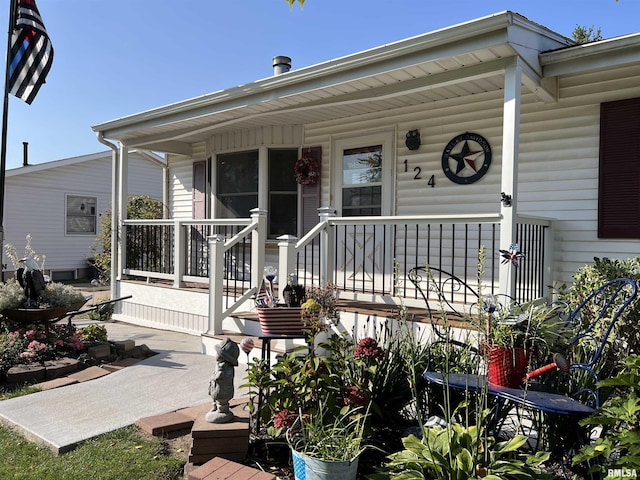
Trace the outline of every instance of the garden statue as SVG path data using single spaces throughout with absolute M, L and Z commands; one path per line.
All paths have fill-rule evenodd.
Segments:
M 210 380 L 209 391 L 213 401 L 213 407 L 206 415 L 205 420 L 210 423 L 226 423 L 231 422 L 234 418 L 234 414 L 230 411 L 229 402 L 233 397 L 234 393 L 234 369 L 238 365 L 239 349 L 239 345 L 228 337 L 222 344 L 217 344 L 215 348 L 217 356 L 217 361 L 216 368 Z
M 40 294 L 46 287 L 46 283 L 43 275 L 36 261 L 30 257 L 24 257 L 19 260 L 20 268 L 17 269 L 16 274 L 17 279 L 20 285 L 24 289 L 25 299 L 24 308 L 38 308 L 38 303 L 37 301 Z

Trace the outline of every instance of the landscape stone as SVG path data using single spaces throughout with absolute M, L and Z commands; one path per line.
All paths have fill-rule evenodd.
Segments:
M 90 357 L 97 359 L 103 359 L 108 358 L 111 354 L 111 346 L 107 343 L 102 344 L 97 344 L 92 346 L 88 348 L 87 352 Z
M 12 367 L 7 371 L 6 380 L 9 383 L 32 383 L 42 381 L 46 379 L 46 370 L 44 366 L 40 365 L 17 365 Z
M 64 376 L 78 371 L 79 367 L 79 363 L 77 359 L 65 358 L 67 357 L 55 360 L 46 361 L 44 365 L 46 370 L 46 379 L 50 380 Z
M 122 341 L 114 341 L 113 344 L 115 348 L 117 355 L 121 356 L 127 352 L 128 352 L 132 351 L 135 347 L 135 341 L 133 340 L 126 340 Z

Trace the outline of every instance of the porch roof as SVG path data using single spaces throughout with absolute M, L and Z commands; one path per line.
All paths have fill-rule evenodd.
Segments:
M 574 46 L 573 41 L 513 12 L 505 11 L 500 13 L 307 67 L 239 86 L 179 102 L 93 126 L 93 130 L 103 137 L 121 142 L 129 147 L 139 147 L 163 152 L 190 155 L 192 143 L 204 141 L 213 134 L 230 130 L 241 130 L 267 125 L 301 125 L 338 119 L 347 116 L 387 111 L 401 106 L 425 104 L 439 100 L 504 89 L 504 69 L 517 62 L 523 67 L 525 87 L 546 101 L 555 100 L 555 85 L 544 82 L 539 53 Z

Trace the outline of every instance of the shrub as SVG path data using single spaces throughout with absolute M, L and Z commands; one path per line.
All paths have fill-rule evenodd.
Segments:
M 99 279 L 101 283 L 108 283 L 110 279 L 111 261 L 111 235 L 112 213 L 109 208 L 102 217 L 100 228 L 100 232 L 91 248 L 91 252 L 93 256 L 94 265 L 99 274 Z M 132 219 L 158 219 L 163 218 L 163 204 L 147 195 L 143 196 L 135 196 L 133 195 L 129 197 L 127 208 L 127 218 Z M 161 248 L 153 238 L 127 238 L 128 251 L 127 256 L 134 256 L 136 251 L 142 252 L 149 248 Z M 141 245 L 145 248 L 136 248 L 136 245 Z
M 591 416 L 579 422 L 583 425 L 604 427 L 603 434 L 594 444 L 583 446 L 578 454 L 573 459 L 573 464 L 588 463 L 592 465 L 590 473 L 599 472 L 603 478 L 610 469 L 618 470 L 627 469 L 640 470 L 640 400 L 638 396 L 640 381 L 640 355 L 634 355 L 624 360 L 622 372 L 618 376 L 601 381 L 599 385 L 614 387 L 617 392 L 602 407 L 597 409 Z
M 92 342 L 106 342 L 108 338 L 107 330 L 104 325 L 90 324 L 78 330 L 78 334 L 83 342 L 87 343 Z
M 567 288 L 564 284 L 559 290 L 560 297 L 570 305 L 577 305 L 592 292 L 608 281 L 623 277 L 634 279 L 640 278 L 640 257 L 625 259 L 594 258 L 594 263 L 580 268 L 574 275 L 574 282 Z M 599 373 L 601 378 L 614 376 L 619 370 L 622 360 L 632 354 L 640 354 L 640 295 L 638 295 L 625 311 L 622 317 L 617 320 L 612 337 L 617 340 L 608 351 L 610 353 L 609 358 L 605 359 Z M 592 315 L 597 316 L 598 312 L 594 311 Z M 585 321 L 589 321 L 589 317 L 585 317 Z
M 24 337 L 17 332 L 5 332 L 0 335 L 0 372 L 7 372 L 10 368 L 19 363 L 19 355 L 26 349 L 27 345 Z

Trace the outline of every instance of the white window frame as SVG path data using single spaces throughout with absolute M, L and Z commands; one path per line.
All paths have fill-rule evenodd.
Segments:
M 65 203 L 64 210 L 65 214 L 64 218 L 65 224 L 65 236 L 96 236 L 98 232 L 98 197 L 94 195 L 77 193 L 67 193 L 65 196 Z M 69 207 L 69 201 L 71 197 L 86 200 L 81 202 L 81 209 L 83 204 L 84 206 L 83 213 L 86 208 L 86 213 L 75 215 L 75 217 L 82 217 L 93 218 L 93 231 L 69 231 L 69 222 L 70 218 Z
M 395 135 L 394 131 L 383 131 L 367 134 L 355 135 L 347 137 L 337 138 L 332 140 L 333 146 L 332 150 L 333 194 L 338 216 L 342 216 L 342 186 L 343 188 L 342 154 L 344 150 L 349 149 L 364 147 L 372 145 L 382 145 L 382 154 L 383 160 L 382 169 L 381 216 L 389 216 L 394 214 L 395 208 L 395 203 L 393 200 L 394 186 L 394 172 L 395 158 L 394 139 Z

